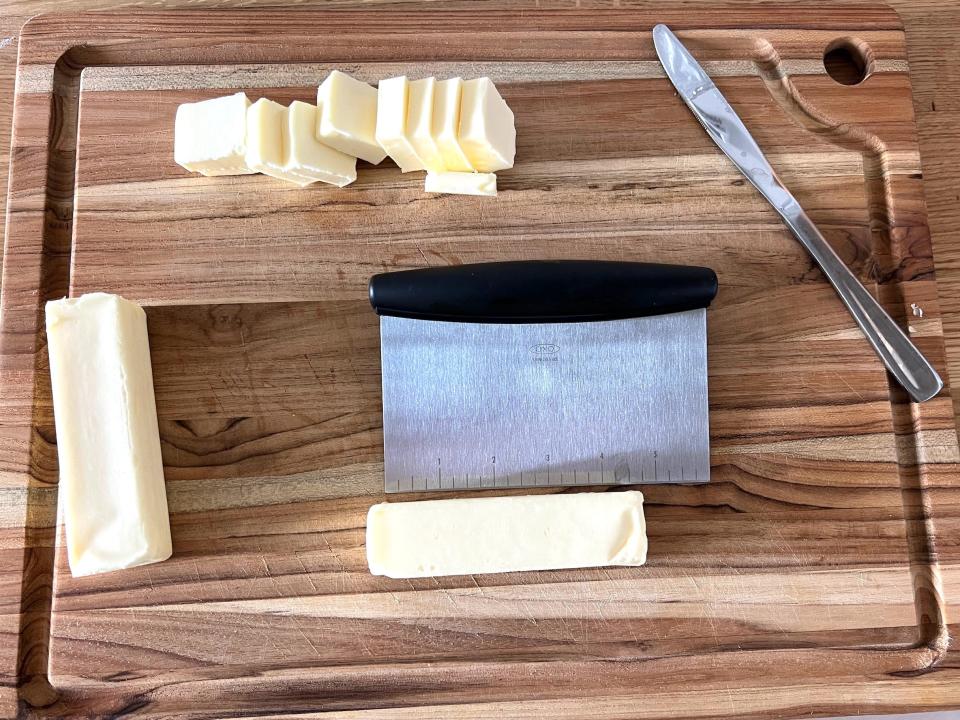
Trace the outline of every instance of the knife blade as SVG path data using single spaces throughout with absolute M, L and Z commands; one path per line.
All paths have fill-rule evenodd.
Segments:
M 654 45 L 661 64 L 680 96 L 716 144 L 779 214 L 787 226 L 818 264 L 888 370 L 916 402 L 923 402 L 937 395 L 944 385 L 936 371 L 910 339 L 853 274 L 832 248 L 789 190 L 783 184 L 744 124 L 708 75 L 671 30 L 662 23 L 653 28 Z

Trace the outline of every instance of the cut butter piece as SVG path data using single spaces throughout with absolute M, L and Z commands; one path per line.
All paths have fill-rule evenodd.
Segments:
M 425 192 L 488 196 L 497 196 L 497 184 L 496 175 L 492 173 L 456 172 L 443 172 L 437 173 L 427 172 L 425 186 Z
M 244 92 L 240 92 L 233 95 L 180 105 L 177 110 L 175 121 L 174 158 L 176 163 L 188 170 L 208 176 L 250 174 L 255 172 L 245 162 L 247 110 L 251 103 Z
M 138 305 L 115 295 L 97 293 L 46 303 L 46 324 L 60 472 L 59 497 L 65 528 L 69 565 L 73 576 L 83 576 L 161 561 L 171 556 L 172 548 L 145 313 Z
M 269 176 L 299 184 L 301 180 L 296 174 L 286 169 L 283 135 L 286 133 L 287 117 L 287 108 L 280 104 L 262 97 L 250 107 L 248 113 L 248 135 L 246 161 L 250 167 Z
M 402 578 L 576 568 L 613 565 L 636 566 L 645 563 L 647 545 L 641 493 L 637 491 L 493 497 L 376 504 L 370 508 L 367 519 L 366 541 L 368 565 L 374 575 Z
M 407 134 L 415 152 L 428 172 L 442 172 L 447 169 L 441 152 L 433 136 L 433 118 L 436 81 L 431 77 L 410 82 L 407 115 Z
M 304 185 L 319 181 L 342 187 L 356 180 L 356 158 L 326 145 L 317 139 L 315 132 L 318 111 L 316 107 L 308 103 L 293 101 L 287 110 L 287 132 L 284 138 L 286 152 L 284 170 L 300 178 L 299 184 Z
M 463 85 L 460 122 L 458 140 L 473 167 L 480 172 L 492 172 L 513 167 L 514 162 L 516 137 L 513 113 L 488 77 L 466 81 Z
M 328 146 L 373 164 L 379 164 L 387 154 L 376 140 L 378 94 L 375 88 L 334 69 L 319 87 L 317 97 L 318 114 L 317 137 Z
M 409 82 L 405 76 L 400 76 L 379 81 L 376 121 L 376 140 L 404 173 L 424 169 L 425 165 L 417 153 L 407 134 L 407 113 L 409 93 Z
M 461 102 L 463 82 L 461 78 L 457 77 L 435 83 L 432 121 L 432 131 L 433 139 L 442 157 L 444 168 L 448 171 L 467 172 L 475 169 L 458 141 L 461 112 Z

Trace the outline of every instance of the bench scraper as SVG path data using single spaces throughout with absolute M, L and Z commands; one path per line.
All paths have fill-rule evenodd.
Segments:
M 545 486 L 707 482 L 709 478 L 706 309 L 717 292 L 717 276 L 709 268 L 626 262 L 582 261 L 517 261 L 429 268 L 378 274 L 369 281 L 370 302 L 380 317 L 382 367 L 385 492 Z

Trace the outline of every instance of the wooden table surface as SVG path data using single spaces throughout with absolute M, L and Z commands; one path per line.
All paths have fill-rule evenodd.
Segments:
M 960 5 L 953 0 L 892 0 L 891 4 L 899 11 L 907 31 L 912 78 L 930 226 L 933 237 L 949 364 L 955 378 L 960 376 L 960 196 L 960 102 L 952 98 L 951 91 L 960 77 Z M 116 0 L 77 0 L 68 4 L 51 0 L 0 0 L 0 100 L 0 147 L 0 185 L 5 187 L 9 157 L 10 123 L 19 26 L 28 18 L 38 13 L 142 7 L 151 9 L 181 7 L 200 8 L 239 6 L 329 5 L 339 7 L 371 4 L 357 0 L 339 0 L 294 2 L 242 0 L 144 0 L 140 2 L 124 2 Z M 936 706 L 948 697 L 946 687 L 960 676 L 960 617 L 956 616 L 960 608 L 960 564 L 941 563 L 945 595 L 950 602 L 951 650 L 947 660 L 914 689 L 917 708 Z M 419 2 L 395 3 L 389 5 L 406 7 L 415 12 Z M 431 9 L 451 3 L 442 1 L 430 4 Z M 0 199 L 0 210 L 5 211 L 6 199 L 4 194 Z M 610 4 L 622 6 L 629 0 L 612 0 Z M 533 6 L 534 0 L 522 4 Z M 590 5 L 604 6 L 601 1 Z

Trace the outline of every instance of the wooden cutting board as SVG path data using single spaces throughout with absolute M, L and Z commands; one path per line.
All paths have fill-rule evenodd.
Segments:
M 7 715 L 131 715 L 193 718 L 339 711 L 339 718 L 770 717 L 929 707 L 960 702 L 960 689 L 935 680 L 949 640 L 937 566 L 942 527 L 956 526 L 958 453 L 949 391 L 921 406 L 910 404 L 887 376 L 829 286 L 772 211 L 714 147 L 661 74 L 648 32 L 656 21 L 671 24 L 707 68 L 831 243 L 944 373 L 944 354 L 903 33 L 895 13 L 878 5 L 675 4 L 616 11 L 296 12 L 157 13 L 39 17 L 24 27 L 20 51 L 3 283 L 0 450 L 0 700 Z M 377 319 L 366 302 L 365 283 L 373 272 L 426 265 L 540 257 L 586 257 L 705 264 L 717 269 L 722 289 L 709 314 L 712 483 L 645 488 L 651 553 L 647 566 L 399 581 L 370 576 L 364 558 L 365 510 L 383 497 Z M 347 188 L 294 188 L 263 176 L 204 179 L 173 164 L 173 119 L 177 104 L 242 90 L 282 102 L 313 99 L 316 86 L 334 66 L 371 81 L 396 74 L 493 77 L 517 115 L 518 165 L 500 175 L 497 200 L 425 195 L 420 174 L 361 164 L 358 182 Z M 175 556 L 162 564 L 91 578 L 71 578 L 56 521 L 57 466 L 42 311 L 46 299 L 99 290 L 120 293 L 147 306 Z M 838 42 L 863 58 L 870 77 L 855 86 L 841 85 L 825 73 L 823 55 Z

